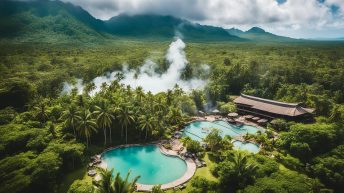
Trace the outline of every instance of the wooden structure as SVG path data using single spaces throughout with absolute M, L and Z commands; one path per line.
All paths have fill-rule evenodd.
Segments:
M 270 120 L 276 118 L 282 118 L 291 121 L 304 121 L 313 119 L 313 115 L 314 109 L 306 108 L 302 107 L 299 103 L 287 103 L 266 99 L 256 97 L 248 95 L 242 94 L 234 100 L 234 104 L 235 103 L 240 114 L 249 114 L 266 119 Z

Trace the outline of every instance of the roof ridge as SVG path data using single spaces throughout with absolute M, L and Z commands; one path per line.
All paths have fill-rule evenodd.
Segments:
M 242 97 L 247 98 L 253 100 L 255 100 L 268 103 L 273 104 L 279 105 L 282 106 L 292 107 L 296 108 L 299 107 L 300 103 L 289 103 L 277 101 L 262 98 L 249 95 L 243 94 L 241 94 Z

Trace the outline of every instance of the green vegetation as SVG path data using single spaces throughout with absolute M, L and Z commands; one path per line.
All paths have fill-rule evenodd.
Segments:
M 1 157 L 0 168 L 4 172 L 1 176 L 1 191 L 24 192 L 53 191 L 63 178 L 63 173 L 81 166 L 87 159 L 89 145 L 94 140 L 97 144 L 105 142 L 104 137 L 109 136 L 110 139 L 116 137 L 116 143 L 110 141 L 110 145 L 138 141 L 159 139 L 170 133 L 172 128 L 182 123 L 186 115 L 181 114 L 180 106 L 176 105 L 181 97 L 185 94 L 178 88 L 167 94 L 152 95 L 151 93 L 142 93 L 141 89 L 133 90 L 129 87 L 120 86 L 116 81 L 107 87 L 98 95 L 92 98 L 86 95 L 79 95 L 73 94 L 69 96 L 64 95 L 55 99 L 34 100 L 28 110 L 15 116 L 10 122 L 0 127 L 1 136 L 0 153 Z M 151 130 L 146 130 L 144 133 L 140 132 L 143 125 L 138 122 L 142 114 L 149 117 L 162 117 L 159 120 L 152 122 L 153 126 Z M 167 105 L 166 98 L 171 98 L 170 105 Z M 170 108 L 161 109 L 160 104 Z M 13 114 L 13 109 L 2 109 L 7 110 Z M 109 129 L 104 131 L 104 125 Z M 104 106 L 111 103 L 111 107 Z M 122 134 L 125 127 L 125 135 Z M 21 186 L 16 185 L 21 182 Z M 100 130 L 105 132 L 96 132 Z
M 12 39 L 18 42 L 26 42 L 67 43 L 71 42 L 80 43 L 102 44 L 108 41 L 113 41 L 120 37 L 141 38 L 149 40 L 172 40 L 177 30 L 185 39 L 196 41 L 246 41 L 243 39 L 232 35 L 223 28 L 196 24 L 177 18 L 170 16 L 146 15 L 137 15 L 133 16 L 125 15 L 120 15 L 113 17 L 106 21 L 98 20 L 81 8 L 68 3 L 64 3 L 59 1 L 46 1 L 24 2 L 2 1 L 0 4 L 0 35 L 6 39 Z
M 100 75 L 122 69 L 122 64 L 127 64 L 129 69 L 138 69 L 148 58 L 158 64 L 157 73 L 165 72 L 168 66 L 164 54 L 170 42 L 172 25 L 177 25 L 181 20 L 169 17 L 142 16 L 138 17 L 121 16 L 111 20 L 122 20 L 118 28 L 124 29 L 125 22 L 142 23 L 149 18 L 165 24 L 158 33 L 162 35 L 153 41 L 141 40 L 134 28 L 129 38 L 125 39 L 121 31 L 110 33 L 100 20 L 96 20 L 83 10 L 75 11 L 76 7 L 59 2 L 39 1 L 42 7 L 38 8 L 29 3 L 19 9 L 21 2 L 0 2 L 0 192 L 26 193 L 65 192 L 92 192 L 95 187 L 91 178 L 86 176 L 86 166 L 91 156 L 109 147 L 121 144 L 147 142 L 170 138 L 176 129 L 180 129 L 198 110 L 205 111 L 209 105 L 216 106 L 223 113 L 237 111 L 231 99 L 241 93 L 288 102 L 297 102 L 315 110 L 315 120 L 311 123 L 297 123 L 279 119 L 272 121 L 265 132 L 256 136 L 248 135 L 243 137 L 262 144 L 260 153 L 254 155 L 232 150 L 231 138 L 221 139 L 218 132 L 214 130 L 206 139 L 209 148 L 203 149 L 199 142 L 184 138 L 185 146 L 206 162 L 207 166 L 199 169 L 184 190 L 176 190 L 176 192 L 323 192 L 341 192 L 344 184 L 344 44 L 339 42 L 321 42 L 287 41 L 283 38 L 283 43 L 274 42 L 218 41 L 224 38 L 229 38 L 221 29 L 201 26 L 182 29 L 186 36 L 186 54 L 189 62 L 181 77 L 186 80 L 196 77 L 209 79 L 204 89 L 185 92 L 176 85 L 174 89 L 155 94 L 121 84 L 121 77 L 111 83 L 103 85 L 101 91 L 89 97 L 95 86 L 91 80 Z M 80 77 L 86 86 L 82 94 L 74 90 L 69 94 L 61 94 L 64 82 L 74 82 Z M 250 38 L 258 39 L 252 33 L 260 33 L 260 38 L 270 38 L 271 34 L 255 30 L 251 33 Z M 132 183 L 114 177 L 113 181 L 121 187 Z M 145 30 L 145 36 L 156 37 L 149 32 L 157 27 L 153 25 Z M 210 71 L 204 72 L 199 70 L 202 64 L 208 64 Z M 104 188 L 106 184 L 114 188 L 113 183 L 103 181 L 97 186 Z M 216 35 L 207 42 L 201 38 L 211 33 Z M 160 187 L 155 187 L 154 192 L 161 192 Z
M 287 44 L 283 46 L 276 44 L 259 44 L 253 47 L 248 43 L 217 44 L 188 43 L 186 51 L 191 71 L 190 76 L 196 75 L 197 66 L 207 62 L 211 69 L 209 76 L 210 80 L 204 91 L 194 91 L 189 94 L 184 93 L 178 88 L 168 92 L 156 94 L 144 93 L 141 88 L 135 89 L 119 85 L 116 81 L 94 97 L 90 97 L 85 94 L 80 95 L 75 92 L 68 96 L 60 95 L 63 82 L 73 80 L 77 77 L 83 77 L 86 83 L 93 78 L 108 71 L 120 69 L 122 63 L 127 62 L 130 68 L 136 68 L 149 56 L 162 67 L 164 63 L 162 52 L 167 48 L 168 42 L 145 44 L 139 41 L 121 40 L 111 45 L 87 47 L 77 46 L 67 53 L 68 45 L 57 45 L 49 48 L 45 45 L 40 45 L 34 48 L 26 44 L 19 46 L 12 44 L 2 45 L 0 63 L 2 81 L 0 94 L 2 102 L 0 134 L 0 166 L 3 173 L 1 177 L 1 191 L 26 192 L 41 190 L 46 191 L 56 190 L 65 175 L 83 165 L 87 164 L 88 156 L 99 152 L 103 148 L 117 144 L 149 141 L 167 137 L 193 113 L 203 109 L 209 100 L 217 101 L 222 112 L 230 112 L 234 110 L 230 95 L 237 95 L 241 91 L 258 96 L 292 102 L 302 102 L 316 109 L 316 122 L 312 124 L 297 124 L 280 120 L 273 121 L 268 127 L 280 135 L 277 140 L 268 135 L 262 134 L 254 139 L 264 144 L 262 154 L 275 156 L 277 162 L 281 163 L 293 172 L 278 171 L 274 176 L 277 191 L 284 182 L 278 181 L 285 175 L 305 175 L 300 180 L 306 178 L 318 179 L 325 187 L 337 191 L 341 189 L 343 172 L 340 154 L 331 152 L 339 152 L 343 139 L 343 99 L 341 75 L 342 71 L 344 46 L 337 43 Z M 206 168 L 200 168 L 195 175 L 213 181 L 214 177 L 210 170 L 226 155 L 218 151 L 210 154 L 211 160 Z M 253 191 L 256 183 L 272 185 L 267 181 L 271 176 L 270 175 L 255 179 L 241 190 Z M 231 143 L 223 142 L 219 145 L 215 139 L 214 146 L 208 148 L 221 149 L 231 149 Z M 200 145 L 192 141 L 188 147 L 196 152 L 200 150 Z M 85 186 L 92 184 L 77 177 Z M 49 183 L 41 184 L 42 179 L 49 178 Z M 43 159 L 47 167 L 38 167 Z M 192 191 L 191 182 L 185 190 Z M 92 147 L 96 147 L 97 151 L 93 151 Z
M 95 77 L 108 71 L 120 69 L 122 63 L 127 62 L 130 68 L 136 68 L 149 56 L 162 67 L 164 66 L 163 51 L 167 48 L 168 42 L 145 44 L 139 41 L 121 40 L 111 45 L 75 47 L 70 52 L 68 45 L 57 45 L 49 48 L 45 45 L 40 45 L 34 48 L 26 43 L 21 46 L 12 44 L 2 45 L 0 63 L 2 81 L 0 94 L 2 102 L 0 134 L 0 166 L 3 173 L 1 177 L 1 191 L 26 192 L 41 190 L 46 191 L 56 190 L 65 175 L 87 164 L 89 155 L 100 152 L 102 148 L 118 144 L 143 142 L 167 137 L 193 113 L 203 109 L 209 100 L 218 101 L 219 109 L 224 112 L 234 111 L 231 95 L 238 95 L 241 91 L 258 96 L 292 102 L 302 102 L 316 109 L 316 122 L 312 124 L 298 124 L 275 119 L 268 128 L 279 133 L 279 140 L 263 134 L 253 138 L 264 145 L 261 154 L 269 156 L 274 155 L 277 163 L 281 163 L 293 172 L 278 171 L 273 175 L 277 192 L 284 182 L 276 179 L 284 179 L 283 175 L 305 175 L 297 179 L 319 179 L 324 187 L 338 191 L 342 188 L 343 164 L 339 153 L 343 138 L 343 93 L 339 91 L 343 85 L 341 80 L 344 46 L 337 43 L 287 44 L 283 46 L 276 44 L 259 44 L 253 47 L 248 43 L 217 44 L 191 43 L 187 44 L 186 51 L 191 71 L 190 77 L 196 75 L 198 65 L 208 63 L 210 67 L 209 82 L 204 92 L 200 90 L 185 94 L 178 88 L 171 91 L 154 95 L 150 93 L 144 93 L 141 88 L 133 89 L 114 82 L 94 97 L 90 97 L 85 94 L 80 95 L 73 91 L 71 95 L 60 95 L 63 82 L 73 80 L 77 77 L 83 77 L 86 83 Z M 211 171 L 226 154 L 218 151 L 210 154 L 211 161 L 207 163 L 208 167 L 198 169 L 196 175 L 220 184 L 219 177 L 215 178 Z M 252 181 L 244 187 L 240 186 L 238 191 L 253 191 L 257 183 L 272 186 L 269 180 L 271 175 L 266 175 Z M 208 147 L 215 150 L 231 149 L 231 143 L 209 140 L 215 143 Z M 192 141 L 188 147 L 196 152 L 200 151 L 200 145 Z M 92 184 L 76 177 L 85 186 Z M 185 190 L 192 191 L 191 181 Z M 49 183 L 39 183 L 45 178 L 49 179 Z M 47 167 L 38 167 L 44 161 Z
M 187 137 L 183 140 L 183 142 L 184 146 L 188 149 L 187 150 L 193 153 L 201 152 L 202 148 L 201 147 L 200 142 L 192 140 L 191 138 Z
M 221 138 L 220 134 L 219 130 L 213 129 L 206 137 L 204 141 L 207 143 L 210 149 L 210 150 L 214 152 L 219 150 L 220 149 L 222 144 L 221 145 L 222 137 Z
M 113 170 L 107 170 L 101 169 L 100 174 L 101 179 L 100 181 L 96 183 L 96 190 L 94 191 L 101 193 L 131 193 L 135 191 L 135 185 L 137 181 L 139 178 L 139 176 L 135 177 L 130 183 L 128 179 L 130 174 L 130 172 L 129 171 L 124 180 L 121 178 L 119 172 L 114 178 L 113 175 Z

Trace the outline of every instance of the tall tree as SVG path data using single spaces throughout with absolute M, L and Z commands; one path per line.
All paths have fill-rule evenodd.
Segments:
M 257 167 L 255 164 L 249 162 L 248 160 L 248 156 L 240 152 L 239 152 L 228 157 L 228 161 L 223 162 L 223 163 L 218 166 L 220 171 L 220 180 L 221 184 L 227 188 L 233 190 L 231 191 L 235 191 L 239 188 L 243 188 L 248 184 L 253 181 L 254 177 Z
M 127 142 L 128 126 L 130 124 L 134 121 L 133 112 L 131 111 L 128 103 L 124 104 L 123 104 L 121 108 L 119 110 L 118 118 L 121 123 L 122 127 L 121 135 L 123 138 L 123 128 L 125 128 L 126 134 L 126 144 Z
M 173 107 L 171 107 L 169 112 L 168 115 L 170 123 L 174 124 L 175 125 L 179 124 L 182 119 L 182 114 L 179 108 Z
M 113 172 L 113 168 L 112 170 L 108 170 L 101 168 L 100 169 L 100 173 L 99 173 L 101 181 L 95 183 L 96 187 L 96 192 L 101 193 L 112 193 L 114 192 L 114 188 L 113 185 L 114 179 L 112 174 Z
M 224 161 L 217 165 L 215 171 L 217 171 L 217 175 L 219 175 L 219 184 L 222 188 L 228 192 L 236 192 L 238 189 L 243 188 L 254 181 L 254 176 L 255 178 L 257 166 L 254 164 L 248 161 L 248 157 L 247 155 L 242 153 L 243 152 L 235 152 L 234 154 L 230 153 L 228 155 L 227 159 L 224 160 Z
M 97 119 L 98 126 L 102 127 L 104 134 L 104 146 L 106 146 L 106 142 L 107 136 L 106 137 L 107 129 L 108 128 L 110 128 L 113 121 L 115 117 L 114 117 L 113 113 L 110 108 L 110 106 L 108 102 L 104 100 L 102 100 L 98 106 L 95 106 L 96 111 L 93 113 L 96 115 Z M 111 129 L 110 130 L 111 132 Z
M 130 172 L 128 172 L 128 173 L 125 179 L 124 179 L 120 177 L 120 173 L 117 173 L 115 179 L 112 174 L 113 170 L 100 169 L 100 172 L 101 180 L 95 184 L 96 186 L 96 192 L 101 193 L 133 193 L 136 189 L 136 184 L 137 180 L 141 177 L 138 176 L 136 177 L 131 181 L 129 181 Z
M 220 132 L 219 130 L 214 128 L 214 129 L 211 130 L 211 131 L 206 137 L 204 141 L 207 143 L 212 152 L 214 152 L 218 151 L 221 147 L 222 137 L 220 136 Z
M 92 117 L 92 115 L 89 110 L 83 110 L 83 111 L 81 114 L 79 123 L 77 128 L 81 135 L 85 137 L 86 139 L 86 144 L 88 149 L 88 146 L 89 142 L 92 132 L 97 132 L 96 128 L 96 124 L 97 125 L 95 121 Z
M 233 167 L 232 167 L 237 175 L 239 180 L 244 179 L 248 176 L 253 174 L 253 173 L 257 168 L 257 166 L 253 164 L 248 162 L 248 156 L 247 156 L 244 154 L 239 152 L 239 153 L 234 154 L 234 156 L 231 156 L 229 157 L 229 161 L 231 161 L 233 165 Z
M 136 189 L 136 183 L 140 176 L 135 177 L 131 182 L 129 181 L 130 171 L 129 171 L 125 179 L 123 179 L 120 177 L 120 173 L 117 173 L 117 174 L 114 181 L 114 193 L 133 193 Z
M 42 124 L 46 122 L 48 118 L 47 108 L 46 101 L 44 100 L 39 103 L 38 104 L 38 105 L 34 107 L 34 109 L 36 112 L 36 117 L 41 123 Z
M 138 102 L 142 102 L 142 100 L 145 96 L 143 89 L 140 85 L 139 88 L 138 86 L 135 90 L 135 96 L 138 101 Z
M 63 110 L 62 117 L 61 115 L 60 120 L 62 120 L 64 122 L 65 126 L 70 127 L 72 128 L 75 138 L 76 136 L 76 127 L 78 123 L 78 121 L 82 118 L 79 116 L 79 112 L 76 106 L 77 105 L 72 104 L 71 105 L 70 104 L 64 112 Z
M 139 125 L 141 130 L 145 130 L 145 140 L 147 140 L 148 132 L 149 130 L 150 132 L 153 128 L 153 120 L 152 120 L 153 118 L 148 115 L 141 115 L 139 118 Z
M 87 83 L 85 86 L 83 91 L 85 95 L 89 95 L 92 91 L 96 89 L 95 83 L 93 82 L 89 82 L 91 83 Z

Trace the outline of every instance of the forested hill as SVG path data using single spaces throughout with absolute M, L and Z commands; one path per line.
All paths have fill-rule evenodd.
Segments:
M 58 1 L 32 1 L 28 2 L 8 1 L 2 1 L 0 4 L 0 37 L 12 40 L 16 40 L 16 42 L 71 42 L 75 41 L 86 42 L 99 41 L 109 36 L 108 34 L 104 33 L 104 25 L 103 21 L 96 19 L 80 7 L 75 6 L 69 3 L 65 3 Z
M 177 35 L 179 35 L 188 40 L 201 40 L 209 40 L 232 41 L 245 41 L 245 40 L 234 35 L 230 35 L 227 31 L 222 28 L 197 24 L 184 20 L 170 16 L 148 15 L 137 15 L 133 16 L 123 15 L 118 16 L 114 17 L 107 21 L 105 21 L 106 26 L 109 33 L 114 34 L 118 36 L 133 37 L 144 38 L 172 38 Z
M 246 39 L 253 41 L 275 42 L 288 42 L 305 41 L 303 40 L 290 38 L 288 37 L 280 36 L 267 32 L 263 29 L 258 27 L 253 27 L 247 31 L 243 31 L 235 28 L 227 29 L 227 32 L 232 35 L 233 35 Z
M 229 29 L 225 29 L 218 27 L 197 24 L 186 20 L 170 16 L 152 15 L 119 15 L 105 21 L 94 18 L 94 17 L 81 7 L 59 1 L 5 1 L 0 1 L 0 39 L 8 39 L 17 42 L 29 42 L 68 43 L 75 42 L 100 43 L 120 37 L 142 39 L 165 39 L 170 40 L 177 35 L 182 36 L 184 40 L 199 41 L 244 41 L 267 42 L 278 42 L 301 41 L 294 39 L 276 35 L 265 31 L 261 28 L 255 27 L 245 32 L 234 28 Z
M 200 41 L 208 40 L 231 41 L 244 40 L 240 38 L 232 35 L 222 28 L 195 24 L 188 21 L 169 16 L 147 15 L 140 15 L 134 16 L 120 15 L 112 18 L 106 21 L 99 20 L 95 18 L 83 9 L 70 3 L 66 3 L 58 1 L 31 1 L 27 2 L 11 1 L 2 1 L 0 4 L 0 37 L 21 42 L 100 42 L 119 37 L 124 37 L 146 39 L 154 39 L 158 38 L 171 39 L 176 35 L 182 35 L 184 39 Z

